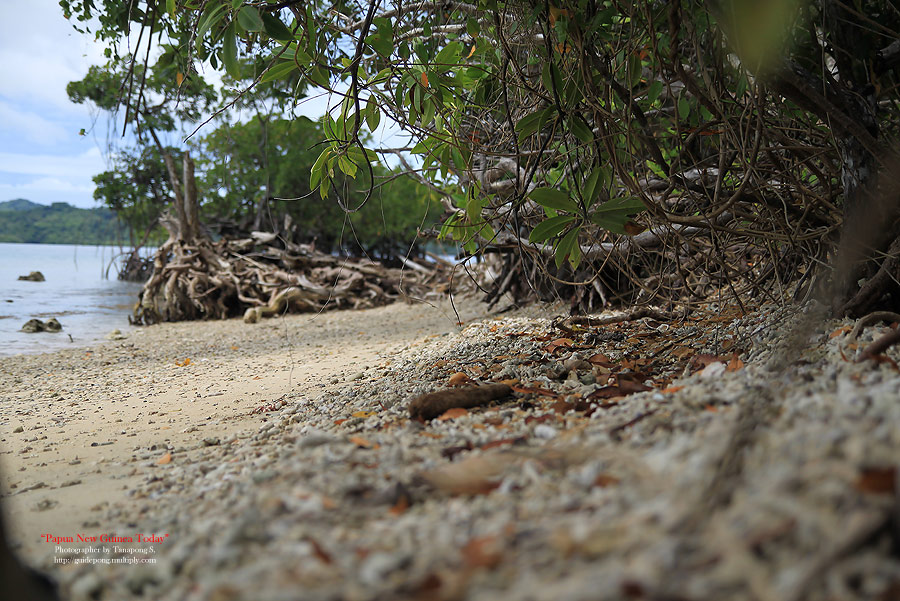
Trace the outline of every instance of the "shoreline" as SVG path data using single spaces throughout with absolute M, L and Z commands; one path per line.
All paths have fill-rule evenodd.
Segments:
M 0 357 L 0 387 L 6 392 L 0 408 L 0 462 L 4 508 L 13 538 L 21 545 L 20 550 L 34 561 L 50 549 L 40 535 L 68 536 L 105 526 L 96 516 L 131 501 L 127 495 L 147 474 L 136 465 L 162 454 L 202 450 L 205 443 L 232 441 L 266 421 L 269 408 L 299 396 L 315 393 L 364 373 L 384 351 L 407 345 L 422 338 L 459 330 L 451 306 L 446 301 L 437 303 L 396 304 L 360 311 L 329 311 L 318 315 L 297 314 L 246 325 L 239 318 L 222 321 L 167 323 L 131 330 L 125 339 L 43 354 L 23 354 Z M 474 301 L 455 299 L 463 322 L 485 316 L 485 308 Z

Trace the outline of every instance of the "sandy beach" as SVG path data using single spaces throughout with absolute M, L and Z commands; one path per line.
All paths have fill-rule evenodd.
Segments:
M 59 582 L 63 600 L 80 601 L 474 600 L 721 599 L 740 601 L 893 601 L 900 586 L 896 522 L 900 409 L 896 349 L 881 361 L 853 360 L 891 325 L 874 323 L 854 339 L 850 321 L 827 319 L 822 309 L 770 306 L 745 314 L 733 306 L 710 307 L 685 316 L 649 309 L 578 318 L 544 305 L 496 316 L 472 301 L 456 304 L 397 304 L 372 310 L 284 317 L 249 326 L 237 320 L 157 325 L 96 347 L 0 360 L 3 502 L 21 554 Z M 501 396 L 415 418 L 410 399 L 438 390 L 445 398 L 465 398 L 477 383 L 489 383 Z
M 180 454 L 202 449 L 204 440 L 224 440 L 265 423 L 269 409 L 284 399 L 317 393 L 326 387 L 357 377 L 373 366 L 380 353 L 460 329 L 457 320 L 467 321 L 485 315 L 485 307 L 471 301 L 456 304 L 459 318 L 449 302 L 397 304 L 365 311 L 293 315 L 249 325 L 239 319 L 155 325 L 131 332 L 126 339 L 49 354 L 0 357 L 0 454 L 5 510 L 15 537 L 23 552 L 36 561 L 52 548 L 41 535 L 73 536 L 78 532 L 112 526 L 98 521 L 99 514 L 129 501 L 126 494 L 146 473 L 135 466 L 138 461 L 170 451 Z

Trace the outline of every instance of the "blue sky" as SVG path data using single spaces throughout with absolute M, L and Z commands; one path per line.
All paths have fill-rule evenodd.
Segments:
M 69 103 L 65 90 L 67 82 L 82 78 L 91 64 L 101 62 L 103 49 L 89 38 L 76 32 L 64 18 L 56 0 L 32 0 L 26 3 L 3 0 L 0 4 L 0 201 L 21 197 L 44 204 L 60 201 L 87 208 L 95 206 L 91 176 L 105 169 L 106 164 L 100 144 L 106 137 L 105 118 L 99 119 L 96 127 L 86 136 L 78 135 L 81 128 L 91 130 L 94 119 L 88 107 Z
M 82 79 L 91 65 L 104 63 L 103 46 L 94 41 L 92 36 L 78 33 L 63 16 L 57 0 L 32 0 L 28 2 L 0 0 L 0 202 L 16 198 L 23 198 L 39 203 L 65 202 L 83 208 L 99 206 L 93 198 L 94 187 L 92 177 L 106 169 L 109 142 L 120 141 L 121 130 L 109 131 L 107 115 L 94 113 L 89 105 L 77 105 L 69 102 L 65 89 L 70 81 Z M 319 118 L 330 104 L 326 96 L 312 92 L 301 104 L 297 112 Z M 383 119 L 375 138 L 388 146 L 401 146 L 407 141 L 387 119 Z M 215 72 L 203 73 L 211 83 L 218 80 Z M 168 142 L 178 144 L 177 132 Z M 183 135 L 194 129 L 186 126 Z M 83 128 L 88 133 L 83 136 L 79 133 Z

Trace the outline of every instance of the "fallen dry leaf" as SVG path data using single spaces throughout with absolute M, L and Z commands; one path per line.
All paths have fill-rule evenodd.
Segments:
M 619 483 L 620 479 L 610 475 L 601 473 L 596 477 L 594 481 L 594 485 L 602 488 L 614 485 Z
M 160 458 L 157 462 L 157 464 L 162 465 L 168 464 L 172 461 L 172 457 L 171 453 L 167 453 Z
M 670 386 L 666 388 L 661 391 L 662 393 L 669 394 L 677 392 L 683 389 L 685 387 L 681 385 L 676 385 L 674 386 Z
M 557 421 L 557 415 L 553 413 L 547 413 L 537 416 L 527 416 L 525 419 L 525 424 L 538 423 L 544 423 L 550 421 Z
M 422 473 L 422 477 L 434 487 L 446 493 L 455 495 L 460 494 L 468 495 L 487 494 L 499 486 L 502 471 L 515 460 L 511 455 L 497 454 L 468 455 L 460 461 L 431 470 Z
M 684 345 L 673 348 L 669 353 L 669 354 L 679 360 L 680 360 L 695 353 L 694 349 L 688 346 L 682 346 Z
M 306 540 L 311 546 L 313 550 L 314 555 L 321 561 L 326 564 L 331 564 L 333 560 L 330 555 L 324 549 L 314 538 L 307 536 Z
M 560 399 L 556 400 L 551 406 L 551 408 L 555 413 L 564 414 L 570 411 L 580 412 L 589 410 L 591 407 L 591 402 L 578 398 L 571 401 L 567 401 Z
M 391 515 L 397 516 L 401 515 L 406 512 L 410 505 L 409 497 L 405 495 L 401 495 L 397 500 L 395 504 L 389 509 L 388 513 Z
M 726 367 L 726 371 L 731 372 L 738 371 L 744 367 L 744 362 L 738 357 L 737 353 L 734 353 L 731 359 L 728 363 Z
M 374 443 L 363 437 L 359 436 L 352 436 L 347 439 L 353 443 L 360 447 L 365 448 L 372 448 L 374 449 L 379 448 L 380 444 Z
M 462 549 L 463 560 L 468 567 L 493 569 L 502 561 L 502 542 L 499 537 L 490 535 L 489 536 L 479 537 L 469 540 Z
M 647 229 L 645 225 L 640 224 L 630 220 L 625 223 L 623 227 L 627 236 L 635 236 L 641 233 Z
M 634 378 L 628 374 L 618 374 L 616 378 L 619 389 L 621 390 L 623 394 L 630 394 L 638 392 L 643 392 L 652 390 L 652 387 L 646 385 Z
M 616 366 L 608 357 L 601 353 L 596 353 L 588 358 L 587 361 L 593 365 L 609 368 Z
M 559 338 L 551 341 L 544 349 L 547 352 L 552 353 L 556 352 L 559 348 L 566 348 L 570 347 L 574 345 L 574 340 L 567 338 Z
M 841 335 L 848 332 L 852 331 L 852 328 L 849 324 L 844 326 L 840 327 L 834 331 L 829 335 L 829 338 L 832 339 Z
M 480 449 L 485 450 L 497 447 L 524 442 L 526 439 L 525 435 L 513 438 L 508 438 L 490 441 L 479 446 Z
M 471 378 L 463 372 L 457 372 L 449 377 L 448 381 L 448 385 L 453 386 L 459 386 L 471 382 Z
M 176 360 L 175 362 L 176 366 L 183 367 L 183 366 L 187 366 L 191 364 L 191 360 L 190 358 L 186 358 L 182 361 L 180 361 Z
M 440 421 L 445 421 L 465 416 L 469 414 L 468 410 L 464 408 L 458 407 L 449 409 L 442 414 L 437 418 Z
M 716 355 L 709 354 L 703 353 L 705 354 L 698 354 L 693 357 L 690 363 L 691 367 L 695 369 L 704 368 L 711 364 L 725 361 L 726 360 Z
M 868 493 L 883 494 L 893 494 L 896 490 L 896 481 L 897 471 L 895 466 L 877 467 L 870 467 L 861 469 L 855 485 L 858 490 Z
M 376 414 L 376 412 L 372 411 L 358 411 L 351 414 L 351 417 L 360 418 L 367 418 L 372 416 Z

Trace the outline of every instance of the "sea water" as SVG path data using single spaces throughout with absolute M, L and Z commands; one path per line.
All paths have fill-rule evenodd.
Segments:
M 117 247 L 64 245 L 0 243 L 0 356 L 22 353 L 38 353 L 91 344 L 102 339 L 114 329 L 127 333 L 131 328 L 128 319 L 142 284 L 117 280 L 117 266 L 121 264 L 122 250 Z M 30 318 L 45 320 L 55 316 L 64 328 L 58 333 L 25 333 L 20 329 Z M 46 277 L 44 282 L 20 281 L 17 276 L 26 275 L 33 271 L 39 271 Z

